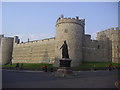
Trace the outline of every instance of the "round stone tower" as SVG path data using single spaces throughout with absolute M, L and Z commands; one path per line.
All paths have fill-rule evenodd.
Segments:
M 62 14 L 61 17 L 59 17 L 56 23 L 56 33 L 55 48 L 55 61 L 54 66 L 58 66 L 57 67 L 59 66 L 59 61 L 62 57 L 62 53 L 60 49 L 60 48 L 63 44 L 65 40 L 66 40 L 68 47 L 69 58 L 72 60 L 71 65 L 72 67 L 75 66 L 79 65 L 82 61 L 82 37 L 84 33 L 84 31 L 85 19 L 79 19 L 79 17 L 73 18 L 64 18 L 64 17 Z
M 1 41 L 2 51 L 2 59 L 1 57 L 2 61 L 3 66 L 4 65 L 10 63 L 11 59 L 12 61 L 12 57 L 13 45 L 13 40 L 15 39 L 8 37 L 4 37 L 4 39 L 3 37 Z

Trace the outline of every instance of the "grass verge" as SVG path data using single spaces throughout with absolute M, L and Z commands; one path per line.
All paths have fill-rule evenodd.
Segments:
M 111 64 L 113 65 L 113 68 L 119 67 L 117 66 L 120 65 L 120 64 L 116 63 L 106 62 L 84 62 L 78 66 L 74 67 L 71 67 L 71 69 L 76 71 L 81 70 L 90 70 L 94 68 L 94 65 L 96 69 L 107 69 L 110 63 Z M 55 71 L 57 68 L 58 67 L 53 67 L 53 64 L 39 63 L 23 63 L 23 67 L 21 68 L 25 69 L 29 70 L 27 69 L 32 70 L 42 70 L 42 66 L 46 65 L 49 70 L 52 66 Z M 6 65 L 2 65 L 3 68 L 15 68 L 16 64 L 17 63 L 10 65 L 11 64 Z M 21 63 L 20 64 L 21 66 Z
M 120 65 L 120 64 L 116 63 L 106 62 L 84 62 L 78 66 L 74 67 L 71 68 L 74 70 L 90 70 L 94 68 L 94 65 L 96 69 L 107 69 L 110 63 L 111 64 L 113 65 L 113 68 L 119 67 L 117 66 Z
M 42 70 L 42 66 L 44 66 L 44 65 L 48 67 L 46 68 L 50 68 L 54 66 L 52 64 L 40 63 L 22 63 L 23 64 L 22 68 L 24 69 L 37 70 Z M 4 65 L 1 66 L 4 68 L 15 68 L 16 64 L 15 62 L 14 64 L 10 65 L 12 64 Z M 20 64 L 19 62 L 20 68 L 21 66 L 21 62 Z

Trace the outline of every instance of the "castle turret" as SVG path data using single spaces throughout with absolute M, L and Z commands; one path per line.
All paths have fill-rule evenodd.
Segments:
M 82 61 L 82 37 L 84 33 L 84 29 L 85 21 L 84 19 L 79 19 L 79 17 L 73 18 L 64 18 L 63 15 L 60 17 L 59 17 L 56 23 L 56 34 L 55 49 L 55 61 L 54 66 L 59 66 L 59 59 L 63 58 L 62 57 L 62 54 L 60 48 L 65 40 L 66 40 L 66 41 L 68 45 L 68 51 L 70 59 L 72 59 L 71 65 L 72 67 L 75 66 L 79 65 Z
M 6 64 L 10 63 L 12 59 L 12 55 L 13 47 L 13 38 L 7 37 L 5 37 L 1 39 L 1 43 L 2 51 L 2 56 L 1 60 L 2 58 L 2 63 L 3 65 Z
M 112 62 L 116 63 L 120 63 L 120 30 L 117 28 L 113 28 L 114 33 L 113 31 L 111 38 L 112 36 Z
M 2 51 L 1 40 L 4 36 L 5 35 L 0 35 L 0 64 L 2 64 Z

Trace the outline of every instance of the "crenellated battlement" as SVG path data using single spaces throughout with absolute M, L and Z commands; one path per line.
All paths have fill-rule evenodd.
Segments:
M 97 34 L 101 34 L 108 33 L 112 33 L 110 34 L 114 33 L 118 34 L 118 32 L 120 32 L 119 28 L 117 27 L 113 27 L 115 28 L 111 28 L 104 30 L 103 30 L 99 32 L 97 32 Z
M 55 39 L 55 37 L 51 38 L 49 38 L 40 40 L 36 40 L 27 42 L 19 43 L 20 44 L 15 43 L 15 45 L 29 45 L 39 43 L 48 42 L 56 40 Z
M 64 18 L 62 14 L 61 17 L 58 18 L 56 23 L 56 27 L 58 24 L 67 23 L 71 23 L 78 24 L 84 27 L 85 23 L 85 19 L 79 19 L 79 17 L 77 15 L 76 18 L 72 18 L 68 17 L 69 18 Z

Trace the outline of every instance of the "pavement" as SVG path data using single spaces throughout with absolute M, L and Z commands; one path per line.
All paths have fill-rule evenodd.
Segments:
M 105 70 L 91 71 L 80 71 L 74 72 L 76 76 L 70 77 L 57 77 L 53 76 L 53 73 L 51 72 L 36 71 L 22 70 L 2 70 L 2 87 L 5 88 L 116 88 L 115 83 L 118 79 L 118 72 L 117 70 L 109 71 Z

